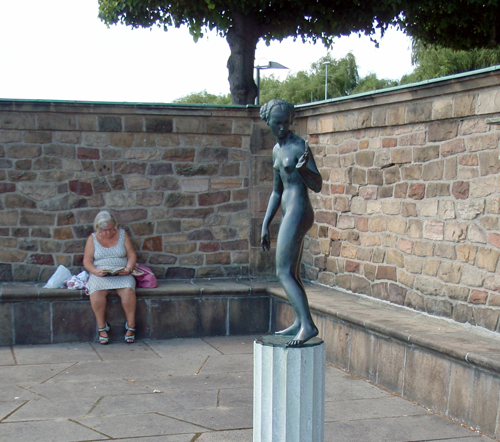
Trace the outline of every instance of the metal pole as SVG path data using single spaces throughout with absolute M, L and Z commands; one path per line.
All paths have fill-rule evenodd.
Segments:
M 328 70 L 328 63 L 325 63 L 325 100 L 327 100 L 327 86 Z
M 256 77 L 257 95 L 255 99 L 255 103 L 256 105 L 260 105 L 260 67 L 256 67 L 257 73 Z

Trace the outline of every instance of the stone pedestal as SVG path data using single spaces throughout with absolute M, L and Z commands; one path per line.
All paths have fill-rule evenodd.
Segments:
M 254 389 L 253 442 L 324 442 L 325 369 L 326 357 L 324 342 L 318 338 L 313 338 L 302 347 L 285 347 L 291 336 L 263 336 L 254 341 Z

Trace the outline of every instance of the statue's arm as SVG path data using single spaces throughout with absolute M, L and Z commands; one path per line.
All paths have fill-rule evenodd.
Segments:
M 305 143 L 305 150 L 297 163 L 296 168 L 305 182 L 308 187 L 312 190 L 317 193 L 321 191 L 323 181 L 315 163 L 314 157 L 307 143 Z
M 283 191 L 283 184 L 280 177 L 279 172 L 273 169 L 273 190 L 270 197 L 267 208 L 265 216 L 263 222 L 261 236 L 261 242 L 263 250 L 270 250 L 270 242 L 269 227 L 271 222 L 279 208 L 281 202 L 281 198 Z

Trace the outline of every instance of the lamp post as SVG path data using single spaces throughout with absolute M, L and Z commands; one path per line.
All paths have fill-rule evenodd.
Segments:
M 270 61 L 266 64 L 268 65 L 263 65 L 255 66 L 256 72 L 256 83 L 258 91 L 257 90 L 257 95 L 255 99 L 255 104 L 258 105 L 260 104 L 260 70 L 265 69 L 289 69 L 279 63 L 271 61 Z
M 327 100 L 327 87 L 328 69 L 328 65 L 332 63 L 330 61 L 326 61 L 322 64 L 325 65 L 325 100 Z

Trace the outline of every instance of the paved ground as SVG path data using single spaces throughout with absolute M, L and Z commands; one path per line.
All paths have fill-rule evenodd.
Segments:
M 218 338 L 141 341 L 131 345 L 114 342 L 106 347 L 96 344 L 63 344 L 28 346 L 0 347 L 0 442 L 57 442 L 114 440 L 144 442 L 252 442 L 253 337 L 224 337 Z M 490 438 L 485 437 L 331 366 L 326 367 L 325 442 L 401 442 L 412 441 L 491 442 Z

